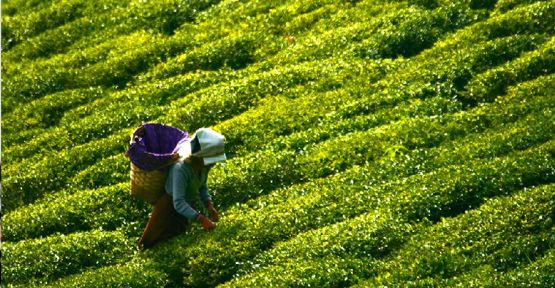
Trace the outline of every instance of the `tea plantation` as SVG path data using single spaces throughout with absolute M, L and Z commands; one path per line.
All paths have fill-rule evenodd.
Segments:
M 2 283 L 4 287 L 521 287 L 555 287 L 555 1 L 511 0 L 319 0 L 6 0 L 2 2 Z M 211 172 L 209 186 L 222 219 L 210 234 L 195 223 L 190 231 L 148 250 L 138 250 L 137 245 L 152 206 L 129 196 L 129 160 L 124 156 L 131 132 L 142 122 L 162 122 L 190 132 L 207 126 L 226 135 L 227 164 L 218 164 Z

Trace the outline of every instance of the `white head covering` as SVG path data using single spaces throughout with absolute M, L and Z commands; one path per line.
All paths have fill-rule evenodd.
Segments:
M 199 128 L 195 133 L 192 138 L 179 148 L 178 152 L 181 159 L 185 159 L 192 155 L 193 156 L 199 157 L 203 158 L 204 165 L 208 165 L 213 164 L 219 162 L 226 161 L 226 156 L 224 151 L 224 147 L 225 137 L 222 135 L 209 128 Z M 200 150 L 192 154 L 191 149 L 191 142 L 197 140 L 200 145 Z

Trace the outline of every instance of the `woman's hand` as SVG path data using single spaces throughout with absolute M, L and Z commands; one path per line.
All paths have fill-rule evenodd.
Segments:
M 213 223 L 207 218 L 203 215 L 199 213 L 197 217 L 196 216 L 196 220 L 200 222 L 200 223 L 206 231 L 210 231 L 214 229 L 215 227 L 214 223 Z
M 210 220 L 215 221 L 213 222 L 218 222 L 219 220 L 219 215 L 216 209 L 214 208 L 213 203 L 212 201 L 208 201 L 207 206 L 208 211 L 210 215 Z

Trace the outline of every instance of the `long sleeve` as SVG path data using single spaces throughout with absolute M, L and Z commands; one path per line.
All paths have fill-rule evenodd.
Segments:
M 209 168 L 205 168 L 204 172 L 203 170 L 204 176 L 204 180 L 199 188 L 199 190 L 200 198 L 204 206 L 207 207 L 207 203 L 213 199 L 209 193 L 209 192 L 207 184 L 208 174 L 210 170 Z
M 174 208 L 180 214 L 190 220 L 194 220 L 197 216 L 198 212 L 190 206 L 190 205 L 186 200 L 186 187 L 191 184 L 191 180 L 189 176 L 185 173 L 181 163 L 177 163 L 170 169 L 166 185 L 166 190 L 172 195 Z

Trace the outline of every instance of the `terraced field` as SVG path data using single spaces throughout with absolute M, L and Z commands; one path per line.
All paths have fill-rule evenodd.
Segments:
M 523 0 L 418 0 L 396 1 L 374 0 L 345 1 L 135 0 L 2 0 L 2 283 L 11 287 L 555 287 L 555 1 Z M 225 135 L 228 161 L 213 168 L 208 184 L 222 217 L 215 231 L 207 233 L 196 223 L 192 230 L 150 250 L 138 251 L 136 244 L 148 219 L 151 206 L 129 196 L 129 161 L 124 156 L 130 134 L 142 122 L 162 122 L 190 132 L 209 126 Z

